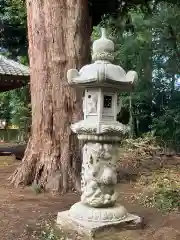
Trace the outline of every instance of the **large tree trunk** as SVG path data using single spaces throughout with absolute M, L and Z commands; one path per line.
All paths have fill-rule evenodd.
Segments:
M 82 118 L 82 105 L 81 100 L 82 94 L 69 87 L 66 77 L 67 70 L 71 68 L 79 68 L 89 61 L 90 47 L 90 19 L 88 13 L 88 0 L 27 0 L 28 25 L 29 47 L 29 53 L 31 72 L 31 91 L 32 113 L 32 131 L 22 163 L 11 177 L 11 181 L 15 186 L 37 184 L 45 190 L 60 192 L 65 192 L 77 186 L 77 174 L 80 170 L 80 150 L 78 144 L 77 137 L 70 131 L 70 124 Z

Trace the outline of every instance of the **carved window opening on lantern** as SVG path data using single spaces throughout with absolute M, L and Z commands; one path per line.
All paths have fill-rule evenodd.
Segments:
M 102 113 L 102 120 L 108 121 L 112 121 L 116 118 L 114 118 L 115 114 L 116 104 L 116 93 L 114 93 L 104 92 L 102 98 L 102 102 L 103 100 L 102 105 L 103 106 Z
M 112 96 L 106 95 L 104 95 L 104 100 L 103 107 L 106 108 L 111 108 L 112 106 Z

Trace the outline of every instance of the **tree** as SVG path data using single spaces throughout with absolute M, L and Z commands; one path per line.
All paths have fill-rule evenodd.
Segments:
M 2 119 L 6 120 L 6 128 L 9 125 L 11 117 L 11 109 L 12 111 L 10 104 L 10 94 L 6 92 L 4 93 L 0 93 L 0 111 L 1 121 Z
M 22 138 L 26 141 L 27 141 L 29 137 L 31 124 L 31 111 L 30 96 L 29 87 L 27 84 L 27 86 L 7 92 L 8 93 L 5 93 L 10 95 L 10 104 L 9 104 L 11 108 L 10 117 L 10 122 L 13 126 L 14 125 L 18 126 L 21 133 L 24 137 Z
M 15 58 L 18 56 L 27 56 L 27 37 L 26 14 L 25 1 L 23 0 L 0 0 L 0 34 L 1 32 L 0 39 L 0 48 L 4 48 L 8 53 L 9 57 Z
M 180 26 L 175 23 L 180 21 L 180 8 L 175 5 L 164 3 L 156 10 L 157 13 L 154 20 L 157 24 L 155 30 L 156 37 L 154 46 L 155 50 L 154 67 L 156 68 L 154 86 L 156 90 L 154 97 L 154 100 L 156 104 L 156 111 L 153 117 L 153 129 L 155 130 L 155 134 L 164 140 L 172 142 L 174 146 L 179 148 L 180 132 L 179 120 L 180 118 L 179 108 L 180 90 L 179 86 L 180 66 L 179 55 L 180 57 Z
M 68 69 L 77 67 L 78 68 L 87 63 L 89 58 L 90 22 L 87 2 L 82 0 L 71 1 L 47 0 L 42 1 L 30 0 L 27 3 L 28 26 L 29 48 L 29 53 L 31 72 L 31 92 L 32 114 L 32 133 L 22 163 L 14 173 L 11 179 L 15 186 L 21 185 L 28 185 L 35 183 L 47 190 L 56 191 L 67 191 L 73 187 L 76 183 L 76 171 L 80 172 L 78 163 L 79 157 L 79 150 L 76 136 L 71 132 L 70 127 L 71 122 L 82 118 L 81 107 L 81 92 L 76 93 L 75 90 L 69 87 L 66 78 L 66 74 Z
M 30 118 L 30 109 L 29 105 L 30 101 L 29 94 L 29 90 L 28 86 L 26 86 L 19 89 L 15 89 L 10 91 L 0 93 L 0 98 L 1 102 L 0 107 L 0 114 L 1 118 L 6 120 L 7 124 L 7 126 L 11 124 L 18 126 L 19 128 L 25 132 L 29 124 Z

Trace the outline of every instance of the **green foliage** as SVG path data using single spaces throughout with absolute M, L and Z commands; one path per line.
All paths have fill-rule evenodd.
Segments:
M 27 86 L 20 89 L 13 90 L 8 92 L 0 93 L 0 101 L 1 99 L 0 110 L 1 118 L 6 120 L 8 124 L 12 124 L 17 126 L 21 129 L 26 131 L 30 123 L 31 110 L 28 105 L 30 101 L 29 91 L 28 86 Z
M 180 6 L 175 4 L 165 2 L 163 3 L 159 3 L 156 7 L 152 8 L 151 14 L 146 12 L 140 8 L 129 9 L 128 14 L 123 16 L 119 16 L 116 20 L 112 18 L 105 18 L 101 24 L 107 27 L 111 35 L 110 37 L 114 40 L 116 48 L 116 63 L 121 65 L 126 70 L 135 69 L 138 73 L 139 79 L 136 85 L 135 91 L 129 97 L 129 94 L 122 94 L 123 104 L 131 112 L 133 119 L 134 136 L 138 137 L 147 132 L 152 131 L 159 137 L 165 140 L 171 140 L 180 141 L 180 127 L 179 123 L 180 117 L 179 105 L 180 95 L 180 90 L 177 86 L 177 82 L 180 77 L 179 67 L 180 61 L 180 26 L 176 23 L 180 21 Z M 94 28 L 93 37 L 95 40 L 99 35 L 99 26 Z M 129 108 L 131 99 L 132 108 Z
M 63 240 L 68 239 L 64 237 L 62 233 L 60 233 L 60 231 L 57 232 L 56 228 L 50 224 L 47 223 L 44 229 L 45 230 L 42 230 L 39 236 L 39 240 Z
M 39 194 L 43 192 L 43 190 L 40 184 L 33 183 L 31 187 L 32 187 L 32 188 L 36 194 Z
M 9 93 L 11 97 L 11 100 L 10 105 L 12 110 L 11 111 L 11 122 L 13 125 L 17 125 L 22 129 L 24 129 L 28 127 L 26 126 L 30 124 L 29 119 L 30 121 L 30 116 L 31 112 L 29 106 L 30 99 L 28 86 L 26 86 L 21 89 L 17 89 L 10 92 Z
M 8 52 L 10 56 L 15 58 L 18 56 L 27 56 L 27 33 L 26 18 L 26 14 L 25 1 L 21 0 L 0 0 L 0 20 L 1 28 L 0 43 L 0 47 L 5 49 L 9 51 Z
M 99 24 L 104 16 L 109 16 L 113 17 L 118 23 L 118 19 L 119 15 L 122 17 L 127 16 L 129 9 L 133 9 L 140 8 L 143 12 L 147 14 L 151 14 L 155 8 L 156 8 L 158 3 L 164 2 L 168 3 L 179 4 L 179 1 L 175 0 L 158 0 L 156 1 L 148 0 L 107 0 L 102 2 L 98 0 L 88 0 L 89 6 L 89 10 L 90 14 L 92 17 L 92 21 L 93 27 L 95 24 L 95 26 Z
M 1 26 L 0 45 L 0 51 L 3 51 L 3 54 L 20 62 L 25 65 L 29 64 L 28 63 L 27 50 L 27 37 L 26 14 L 25 1 L 21 0 L 0 0 L 0 22 Z M 0 114 L 1 118 L 5 119 L 10 124 L 17 125 L 22 131 L 26 131 L 30 124 L 30 120 L 31 110 L 28 104 L 30 103 L 30 98 L 29 87 L 27 86 L 20 89 L 13 90 L 8 92 L 0 93 L 0 98 L 1 102 L 0 107 Z
M 58 237 L 54 235 L 53 229 L 49 230 L 51 231 L 42 231 L 41 235 L 39 239 L 42 240 L 59 240 L 59 238 Z
M 0 93 L 0 113 L 1 119 L 5 119 L 8 122 L 10 122 L 11 117 L 11 113 L 12 107 L 11 109 L 10 102 L 11 98 L 10 93 L 6 93 L 6 92 L 4 93 Z
M 155 130 L 155 134 L 159 136 L 163 139 L 168 140 L 172 140 L 177 142 L 177 145 L 180 140 L 180 113 L 179 115 L 180 109 L 179 105 L 180 103 L 180 96 L 178 96 L 179 100 L 176 105 L 172 106 L 170 103 L 167 107 L 164 108 L 164 113 L 158 117 L 154 118 L 153 121 L 153 125 L 152 125 Z M 178 95 L 180 95 L 179 92 Z
M 152 200 L 152 204 L 156 207 L 164 212 L 170 211 L 174 209 L 176 210 L 180 208 L 180 190 L 168 189 L 165 187 L 163 185 L 161 189 L 156 192 L 155 192 L 153 197 Z

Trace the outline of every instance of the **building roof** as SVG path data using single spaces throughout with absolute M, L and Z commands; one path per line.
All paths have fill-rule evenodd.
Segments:
M 7 58 L 4 56 L 0 55 L 0 92 L 11 90 L 17 88 L 19 88 L 28 84 L 28 81 L 30 77 L 30 74 L 29 67 L 28 67 L 24 65 Z

